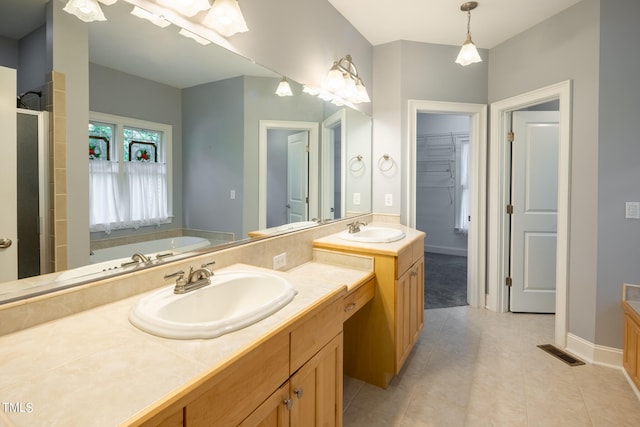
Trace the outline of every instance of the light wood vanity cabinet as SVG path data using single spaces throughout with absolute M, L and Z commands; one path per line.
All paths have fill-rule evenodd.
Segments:
M 624 337 L 623 360 L 623 365 L 629 376 L 633 381 L 636 387 L 640 388 L 640 315 L 625 302 L 623 302 L 624 316 Z
M 344 370 L 347 375 L 381 387 L 386 388 L 391 380 L 400 370 L 413 347 L 424 324 L 424 233 L 419 234 L 395 253 L 373 248 L 339 245 L 322 240 L 314 242 L 314 247 L 374 257 L 375 287 L 373 300 L 352 315 L 345 318 L 344 329 Z
M 184 425 L 189 427 L 234 426 L 338 426 L 342 425 L 343 344 L 342 324 L 344 291 L 306 314 L 298 321 L 277 333 L 268 337 L 250 350 L 189 385 L 181 392 L 129 425 L 175 427 Z
M 281 387 L 240 424 L 242 427 L 321 426 L 342 426 L 342 334 L 339 334 L 315 355 L 294 374 L 288 382 Z

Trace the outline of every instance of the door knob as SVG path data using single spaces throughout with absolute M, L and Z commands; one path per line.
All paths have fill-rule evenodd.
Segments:
M 9 248 L 12 244 L 12 240 L 7 238 L 0 238 L 0 249 L 2 249 Z

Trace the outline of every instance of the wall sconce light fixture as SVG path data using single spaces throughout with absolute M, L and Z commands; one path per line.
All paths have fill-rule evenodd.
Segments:
M 467 12 L 467 36 L 465 41 L 463 44 L 455 62 L 463 66 L 465 66 L 482 61 L 475 45 L 472 41 L 470 31 L 471 10 L 475 9 L 478 5 L 478 2 L 472 1 L 463 3 L 460 8 L 461 11 Z
M 330 101 L 338 105 L 358 104 L 363 102 L 368 103 L 370 99 L 365 86 L 350 55 L 346 56 L 335 62 L 329 71 L 321 88 L 317 89 L 305 86 L 304 92 L 316 95 L 324 100 Z
M 204 19 L 203 24 L 213 29 L 222 35 L 228 37 L 237 33 L 249 31 L 237 0 L 214 0 L 210 10 Z
M 286 78 L 287 77 L 283 77 L 278 86 L 275 92 L 275 94 L 281 97 L 288 96 L 293 96 L 293 93 L 289 83 Z

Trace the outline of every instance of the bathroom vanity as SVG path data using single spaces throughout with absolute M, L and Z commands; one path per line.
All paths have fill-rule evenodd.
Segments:
M 403 239 L 387 243 L 335 241 L 346 225 L 337 223 L 284 235 L 150 269 L 0 306 L 0 319 L 10 330 L 0 337 L 0 397 L 19 412 L 0 412 L 0 425 L 19 426 L 44 425 L 131 425 L 135 426 L 288 425 L 342 425 L 342 372 L 384 387 L 401 368 L 423 324 L 423 233 L 398 225 L 385 225 L 403 230 Z M 139 300 L 169 284 L 163 276 L 211 261 L 213 257 L 221 277 L 226 270 L 258 271 L 287 278 L 298 292 L 292 301 L 273 314 L 245 328 L 211 339 L 166 339 L 139 330 L 129 322 L 129 314 Z M 287 250 L 292 267 L 283 272 L 267 268 L 276 255 Z M 46 313 L 54 317 L 34 325 L 30 317 Z M 247 264 L 238 264 L 238 259 L 248 260 Z
M 345 322 L 344 327 L 345 346 L 344 353 L 344 366 L 345 374 L 383 388 L 387 387 L 394 376 L 398 374 L 413 347 L 424 324 L 424 241 L 425 233 L 398 225 L 373 223 L 371 227 L 395 228 L 404 232 L 404 238 L 395 241 L 380 243 L 345 240 L 340 233 L 318 239 L 313 242 L 315 248 L 373 257 L 375 276 L 374 285 L 375 298 Z

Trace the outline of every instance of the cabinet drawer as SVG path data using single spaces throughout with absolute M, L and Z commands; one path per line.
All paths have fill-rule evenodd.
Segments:
M 343 315 L 344 313 L 343 321 L 347 320 L 375 296 L 375 290 L 374 279 L 370 279 L 362 285 L 344 297 L 343 304 Z
M 290 359 L 290 373 L 292 374 L 296 371 L 324 346 L 328 342 L 339 333 L 342 331 L 343 321 L 343 296 L 329 303 L 307 319 L 302 320 L 299 326 L 292 330 L 290 337 L 291 354 Z

